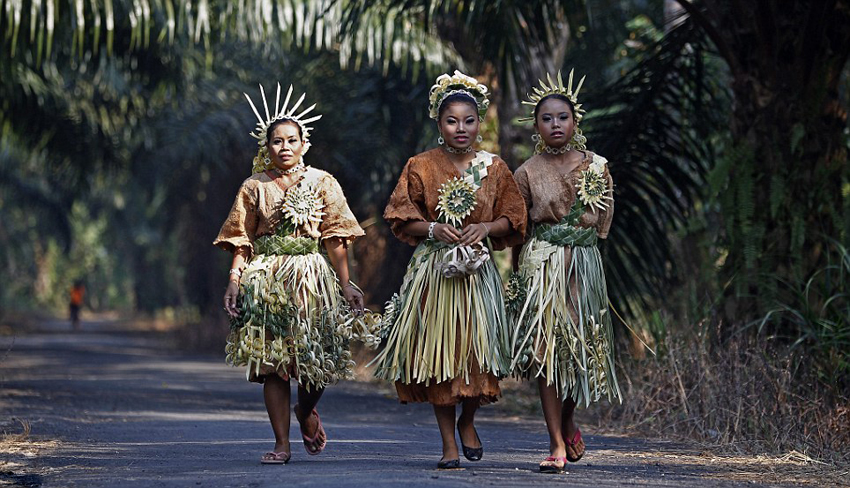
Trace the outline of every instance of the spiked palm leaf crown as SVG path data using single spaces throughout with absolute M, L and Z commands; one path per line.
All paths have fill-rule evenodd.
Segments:
M 280 103 L 281 90 L 280 83 L 277 83 L 274 111 L 270 113 L 263 85 L 259 85 L 265 116 L 261 116 L 258 108 L 247 93 L 243 93 L 248 101 L 258 121 L 256 128 L 249 134 L 257 140 L 259 148 L 258 153 L 253 162 L 254 164 L 253 172 L 257 173 L 271 168 L 271 162 L 268 156 L 267 147 L 267 132 L 270 126 L 279 120 L 288 120 L 296 123 L 300 128 L 303 144 L 302 157 L 310 148 L 309 136 L 312 129 L 308 124 L 321 119 L 322 115 L 307 116 L 315 109 L 316 104 L 311 105 L 299 113 L 297 111 L 304 101 L 306 94 L 302 94 L 290 108 L 289 104 L 293 93 L 293 86 L 290 85 L 282 105 Z
M 585 112 L 578 101 L 578 95 L 585 79 L 584 75 L 574 90 L 572 86 L 573 82 L 574 70 L 570 71 L 568 81 L 566 85 L 563 82 L 560 69 L 554 81 L 548 72 L 546 77 L 549 84 L 539 79 L 540 87 L 532 87 L 533 94 L 527 96 L 528 99 L 521 103 L 532 107 L 530 115 L 519 120 L 525 122 L 533 122 L 535 118 L 534 110 L 544 97 L 551 95 L 561 95 L 567 98 L 571 103 L 574 109 L 574 115 L 576 123 L 580 122 Z

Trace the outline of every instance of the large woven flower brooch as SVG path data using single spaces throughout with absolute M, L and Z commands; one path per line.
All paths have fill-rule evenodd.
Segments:
M 608 207 L 608 201 L 613 199 L 611 196 L 612 190 L 608 190 L 604 170 L 608 160 L 603 157 L 594 154 L 592 162 L 587 170 L 582 171 L 577 186 L 577 192 L 580 199 L 583 204 L 590 207 L 591 211 L 598 209 L 602 210 Z
M 282 208 L 285 217 L 289 219 L 296 226 L 308 224 L 310 222 L 321 222 L 321 217 L 326 214 L 321 210 L 325 207 L 319 194 L 318 189 L 311 185 L 296 185 L 288 190 Z
M 440 219 L 455 226 L 460 226 L 464 218 L 471 214 L 476 204 L 475 189 L 472 184 L 459 177 L 456 177 L 449 180 L 440 187 L 438 191 L 439 195 L 437 208 Z

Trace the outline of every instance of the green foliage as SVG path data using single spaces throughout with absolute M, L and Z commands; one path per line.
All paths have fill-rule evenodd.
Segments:
M 504 0 L 496 2 L 484 0 L 337 0 L 332 4 L 342 7 L 341 39 L 362 47 L 375 47 L 366 50 L 370 63 L 391 61 L 397 63 L 408 56 L 402 46 L 423 45 L 408 40 L 413 34 L 426 33 L 424 39 L 433 39 L 457 53 L 455 62 L 461 61 L 480 71 L 489 62 L 500 82 L 499 87 L 513 86 L 517 93 L 524 93 L 524 88 L 535 82 L 543 67 L 540 62 L 545 52 L 560 49 L 571 29 L 577 29 L 581 20 L 588 12 L 585 0 L 553 0 L 530 2 L 523 0 Z M 414 61 L 421 65 L 431 53 L 441 55 L 445 49 L 436 51 L 433 44 L 427 55 L 415 56 Z M 444 55 L 444 63 L 434 63 L 442 70 L 448 63 Z
M 686 228 L 703 193 L 708 171 L 715 157 L 714 139 L 725 115 L 729 95 L 723 85 L 724 73 L 710 55 L 696 25 L 688 20 L 672 29 L 659 42 L 643 20 L 646 47 L 640 50 L 640 58 L 623 77 L 611 85 L 592 89 L 583 97 L 582 104 L 591 109 L 582 123 L 589 140 L 588 147 L 607 158 L 614 181 L 615 216 L 606 247 L 606 271 L 613 300 L 634 315 L 640 315 L 640 308 L 652 308 L 663 302 L 670 284 L 680 278 L 671 238 L 673 232 Z
M 802 353 L 797 356 L 801 361 L 814 368 L 821 380 L 840 391 L 850 388 L 850 251 L 839 243 L 833 242 L 827 265 L 817 270 L 809 279 L 804 281 L 788 282 L 780 276 L 772 275 L 767 278 L 779 282 L 779 292 L 773 308 L 759 321 L 759 331 L 773 335 L 792 343 L 792 349 L 799 349 Z
M 39 269 L 37 274 L 44 282 L 39 294 L 36 298 L 39 305 L 55 310 L 63 310 L 67 306 L 68 292 L 73 281 L 81 280 L 86 287 L 86 305 L 95 310 L 130 310 L 134 307 L 133 299 L 131 267 L 120 261 L 120 255 L 112 251 L 112 237 L 109 227 L 110 223 L 105 213 L 95 216 L 90 215 L 87 206 L 81 202 L 77 202 L 71 207 L 70 216 L 72 231 L 72 246 L 66 254 L 53 240 L 47 240 L 45 255 L 45 262 L 50 264 Z

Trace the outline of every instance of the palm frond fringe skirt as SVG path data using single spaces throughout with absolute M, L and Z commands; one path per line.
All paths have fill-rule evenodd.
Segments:
M 319 388 L 353 377 L 354 364 L 349 347 L 352 333 L 364 339 L 371 333 L 365 330 L 351 331 L 363 323 L 354 318 L 344 299 L 335 273 L 325 256 L 316 251 L 298 255 L 276 254 L 259 254 L 254 256 L 243 272 L 238 303 L 241 313 L 239 317 L 232 321 L 226 349 L 228 363 L 236 367 L 246 367 L 248 381 L 263 382 L 266 375 L 275 374 L 285 379 L 294 378 L 305 388 Z
M 482 404 L 494 401 L 500 394 L 497 378 L 509 375 L 510 345 L 511 334 L 505 312 L 501 279 L 491 259 L 485 262 L 475 275 L 446 279 L 436 268 L 451 248 L 432 241 L 425 241 L 418 246 L 408 266 L 399 295 L 394 297 L 384 317 L 386 347 L 373 362 L 377 364 L 376 377 L 395 382 L 401 402 L 428 402 L 438 405 L 453 405 L 465 398 L 478 398 Z
M 525 286 L 518 304 L 509 304 L 512 322 L 516 324 L 513 341 L 514 347 L 511 367 L 515 375 L 525 378 L 544 377 L 548 386 L 555 384 L 562 399 L 572 398 L 577 404 L 586 406 L 603 398 L 622 401 L 616 377 L 612 345 L 612 329 L 605 278 L 600 252 L 595 245 L 581 246 L 560 246 L 533 236 L 524 246 L 520 255 L 519 281 Z

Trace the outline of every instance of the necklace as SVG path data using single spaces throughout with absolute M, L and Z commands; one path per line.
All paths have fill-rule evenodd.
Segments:
M 551 154 L 564 154 L 574 148 L 568 143 L 563 146 L 559 148 L 553 148 L 547 145 L 544 145 L 544 152 Z
M 279 174 L 280 175 L 289 175 L 305 169 L 304 162 L 300 162 L 294 166 L 293 167 L 286 170 L 277 169 L 276 167 L 275 172 Z
M 473 147 L 471 146 L 468 147 L 464 149 L 457 149 L 447 145 L 443 147 L 446 151 L 452 154 L 465 154 L 469 153 L 473 151 Z

